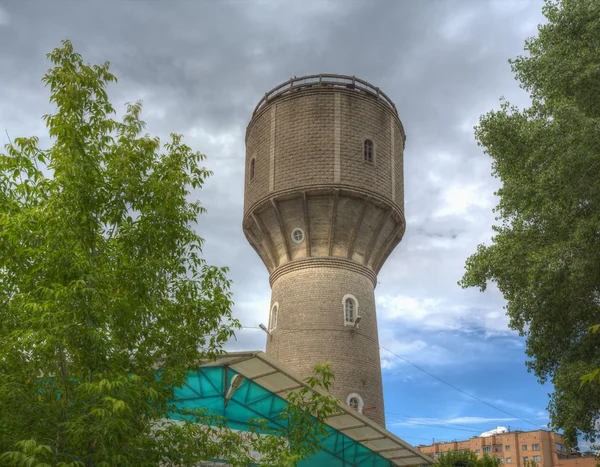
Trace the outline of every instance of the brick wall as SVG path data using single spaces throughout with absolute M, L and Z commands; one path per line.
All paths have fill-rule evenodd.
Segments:
M 490 450 L 489 455 L 500 458 L 504 465 L 508 467 L 522 467 L 525 463 L 525 458 L 530 462 L 539 456 L 539 461 L 535 460 L 538 467 L 593 467 L 594 458 L 583 458 L 559 459 L 557 455 L 557 444 L 564 444 L 562 435 L 544 430 L 534 430 L 536 431 L 524 432 L 518 431 L 486 437 L 476 437 L 462 441 L 436 443 L 428 446 L 418 446 L 421 451 L 434 457 L 441 453 L 466 450 L 473 451 L 481 458 L 488 446 Z
M 302 377 L 310 376 L 315 364 L 331 361 L 336 378 L 333 394 L 345 401 L 349 393 L 356 392 L 363 398 L 365 408 L 376 408 L 364 414 L 384 426 L 384 413 L 376 317 L 372 277 L 340 267 L 310 267 L 306 266 L 281 275 L 273 282 L 271 306 L 277 302 L 279 306 L 277 327 L 267 339 L 267 353 L 294 370 Z M 344 324 L 343 296 L 352 294 L 358 300 L 358 313 L 362 318 L 356 330 Z
M 403 158 L 404 136 L 400 121 L 391 109 L 370 96 L 338 89 L 319 88 L 297 92 L 278 98 L 267 104 L 255 115 L 248 126 L 246 138 L 246 164 L 245 211 L 271 193 L 322 184 L 338 184 L 334 179 L 334 155 L 336 134 L 334 126 L 336 118 L 335 96 L 340 95 L 339 117 L 340 179 L 339 184 L 352 186 L 365 190 L 373 191 L 387 198 L 403 211 Z M 363 142 L 367 137 L 375 143 L 375 160 L 372 165 L 363 161 Z M 254 181 L 249 182 L 248 169 L 252 158 L 256 158 L 256 173 Z M 394 143 L 394 196 L 392 196 L 392 167 L 391 160 L 392 138 Z M 269 176 L 274 178 L 273 190 L 269 190 Z M 274 154 L 274 163 L 271 168 L 271 159 Z

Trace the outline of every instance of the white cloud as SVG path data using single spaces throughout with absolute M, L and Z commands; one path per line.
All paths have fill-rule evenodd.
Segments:
M 487 402 L 493 405 L 499 406 L 507 408 L 520 414 L 525 414 L 524 417 L 529 417 L 534 419 L 543 420 L 549 420 L 548 412 L 545 410 L 541 410 L 537 407 L 533 406 L 530 404 L 526 404 L 504 399 L 498 398 L 482 398 Z M 543 424 L 539 426 L 546 426 Z
M 405 358 L 412 363 L 430 366 L 435 366 L 446 365 L 453 362 L 454 359 L 449 351 L 444 347 L 434 344 L 429 344 L 420 339 L 410 340 L 400 340 L 393 338 L 391 333 L 383 332 L 380 340 L 382 348 L 380 353 L 381 365 L 382 369 L 389 370 L 399 366 L 408 364 L 401 358 Z
M 0 26 L 5 25 L 7 25 L 9 22 L 9 15 L 7 11 L 0 6 Z
M 463 40 L 467 37 L 470 30 L 470 25 L 478 16 L 474 8 L 469 10 L 463 10 L 462 12 L 456 13 L 446 19 L 439 31 L 442 37 L 447 40 Z
M 508 318 L 501 309 L 483 310 L 479 308 L 469 307 L 445 298 L 423 298 L 404 295 L 382 295 L 377 298 L 378 314 L 382 321 L 388 321 L 401 322 L 406 326 L 423 330 L 452 331 L 470 332 L 475 331 L 483 331 L 489 335 L 508 334 Z
M 462 184 L 453 184 L 443 188 L 440 198 L 442 199 L 442 205 L 433 213 L 434 217 L 453 216 L 468 216 L 472 207 L 488 208 L 492 208 L 492 200 L 490 194 L 490 188 L 481 184 Z

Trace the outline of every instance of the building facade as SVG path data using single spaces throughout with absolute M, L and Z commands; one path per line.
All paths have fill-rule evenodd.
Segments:
M 269 272 L 272 291 L 266 353 L 304 377 L 310 376 L 317 363 L 332 362 L 336 379 L 333 394 L 381 425 L 385 424 L 374 291 L 378 273 L 389 255 L 402 238 L 405 228 L 403 188 L 403 158 L 405 134 L 394 104 L 380 89 L 356 78 L 336 75 L 315 75 L 289 80 L 266 94 L 256 107 L 246 133 L 246 169 L 243 229 L 247 239 L 261 258 Z
M 426 446 L 417 446 L 420 450 L 437 460 L 442 453 L 472 451 L 481 458 L 486 454 L 499 459 L 501 464 L 509 464 L 513 467 L 522 467 L 526 464 L 533 461 L 540 467 L 596 467 L 596 461 L 593 456 L 571 455 L 567 453 L 562 434 L 544 430 L 527 431 L 517 431 L 502 433 L 484 437 L 474 437 L 468 440 L 436 443 Z

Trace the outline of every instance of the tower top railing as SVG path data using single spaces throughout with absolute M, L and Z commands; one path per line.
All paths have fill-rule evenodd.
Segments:
M 294 77 L 265 93 L 254 109 L 253 118 L 262 107 L 275 98 L 297 91 L 304 89 L 324 87 L 325 88 L 342 88 L 359 92 L 370 95 L 387 105 L 398 117 L 398 113 L 395 105 L 388 96 L 377 87 L 369 83 L 354 76 L 350 76 L 333 74 L 321 74 L 317 75 L 310 75 L 299 77 Z

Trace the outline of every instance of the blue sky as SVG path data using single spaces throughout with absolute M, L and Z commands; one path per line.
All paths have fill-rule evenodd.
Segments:
M 466 258 L 491 237 L 498 182 L 490 176 L 490 160 L 475 143 L 472 129 L 481 114 L 499 106 L 500 95 L 523 107 L 529 101 L 514 79 L 507 60 L 523 52 L 524 38 L 534 35 L 541 20 L 542 0 L 356 1 L 134 1 L 0 1 L 0 125 L 13 137 L 45 134 L 40 115 L 51 110 L 40 78 L 49 65 L 44 55 L 67 37 L 88 62 L 110 61 L 120 83 L 108 89 L 121 114 L 125 102 L 143 99 L 148 132 L 165 137 L 172 131 L 184 134 L 189 145 L 207 154 L 206 166 L 215 172 L 201 192 L 192 194 L 209 210 L 196 227 L 206 240 L 205 257 L 210 263 L 230 266 L 236 315 L 246 327 L 227 347 L 231 350 L 264 350 L 266 337 L 256 326 L 267 321 L 270 291 L 267 272 L 241 232 L 244 160 L 244 133 L 253 108 L 265 91 L 292 77 L 321 72 L 356 75 L 381 87 L 397 106 L 407 134 L 405 164 L 406 234 L 380 273 L 376 292 L 381 345 L 460 389 L 513 415 L 507 415 L 442 383 L 382 349 L 381 353 L 388 428 L 412 444 L 467 438 L 500 425 L 519 430 L 545 426 L 548 387 L 540 386 L 525 367 L 524 339 L 509 330 L 502 297 L 493 286 L 483 293 L 458 287 Z M 0 144 L 8 142 L 3 130 Z

